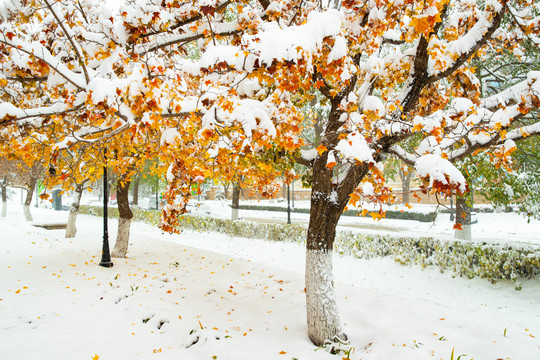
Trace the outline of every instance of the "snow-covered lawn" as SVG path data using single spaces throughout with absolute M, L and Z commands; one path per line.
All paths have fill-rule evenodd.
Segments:
M 65 241 L 63 230 L 45 230 L 25 223 L 20 207 L 10 204 L 8 217 L 0 220 L 0 359 L 93 359 L 168 359 L 341 359 L 344 355 L 335 356 L 313 346 L 307 337 L 304 302 L 304 249 L 300 245 L 229 237 L 220 234 L 186 232 L 180 235 L 167 235 L 145 224 L 133 224 L 131 244 L 127 259 L 114 259 L 115 266 L 109 269 L 99 267 L 102 237 L 102 219 L 81 215 L 78 220 L 79 233 L 75 239 Z M 454 359 L 491 359 L 540 360 L 540 279 L 523 281 L 523 290 L 515 291 L 511 282 L 503 282 L 493 285 L 484 280 L 456 278 L 429 268 L 403 267 L 388 259 L 361 260 L 349 257 L 334 256 L 334 270 L 336 287 L 342 322 L 350 339 L 351 359 L 450 359 L 454 348 Z M 32 208 L 36 223 L 68 218 L 67 213 Z M 110 220 L 110 240 L 114 243 L 117 222 Z M 529 229 L 524 231 L 534 240 L 535 234 Z

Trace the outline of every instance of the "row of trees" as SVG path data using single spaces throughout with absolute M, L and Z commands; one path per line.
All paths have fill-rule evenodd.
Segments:
M 426 191 L 446 195 L 467 193 L 467 178 L 452 164 L 481 157 L 505 169 L 518 141 L 540 133 L 540 124 L 535 114 L 540 104 L 540 84 L 536 61 L 514 82 L 489 83 L 490 92 L 484 91 L 482 69 L 500 78 L 506 71 L 498 65 L 513 56 L 528 64 L 536 55 L 540 31 L 539 3 L 532 0 L 454 1 L 450 0 L 360 1 L 236 1 L 120 0 L 97 4 L 93 1 L 6 0 L 0 3 L 0 51 L 1 73 L 0 136 L 3 155 L 13 154 L 29 165 L 40 163 L 48 170 L 47 186 L 60 185 L 78 191 L 99 177 L 105 164 L 118 175 L 119 235 L 113 253 L 124 257 L 132 214 L 126 197 L 129 186 L 147 159 L 159 159 L 158 173 L 167 179 L 166 201 L 160 227 L 174 232 L 195 185 L 209 178 L 251 186 L 267 196 L 274 195 L 283 176 L 288 182 L 297 176 L 292 166 L 300 164 L 308 169 L 305 178 L 312 186 L 311 210 L 306 249 L 306 295 L 309 338 L 317 345 L 344 338 L 336 304 L 332 276 L 332 250 L 337 223 L 345 207 L 367 201 L 381 204 L 394 198 L 385 183 L 383 160 L 393 154 L 417 172 Z

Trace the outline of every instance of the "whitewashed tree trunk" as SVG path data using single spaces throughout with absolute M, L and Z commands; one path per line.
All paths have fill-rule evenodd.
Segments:
M 30 222 L 33 221 L 33 218 L 30 211 L 30 206 L 26 205 L 23 205 L 23 213 L 25 217 L 26 221 Z
M 232 202 L 232 204 L 231 209 L 232 207 L 231 216 L 231 220 L 235 221 L 239 219 L 239 204 L 241 188 L 239 184 L 235 182 L 233 185 Z
M 325 152 L 312 162 L 312 186 L 310 216 L 306 245 L 306 302 L 308 335 L 311 341 L 318 346 L 324 345 L 327 340 L 331 342 L 347 340 L 347 336 L 342 331 L 338 309 L 335 296 L 332 268 L 332 256 L 337 224 L 342 213 L 349 200 L 351 194 L 369 171 L 369 164 L 365 163 L 359 164 L 348 171 L 347 176 L 340 181 L 338 185 L 334 182 L 334 172 L 326 166 L 329 152 Z M 340 102 L 333 102 L 326 131 L 331 135 L 327 136 L 325 145 L 329 148 L 336 145 L 339 141 L 337 131 L 342 125 L 338 108 Z
M 33 195 L 36 185 L 37 181 L 37 177 L 33 176 L 32 176 L 28 185 L 28 189 L 24 203 L 23 208 L 23 212 L 27 221 L 31 222 L 33 220 L 32 216 L 30 212 L 30 207 L 32 200 Z
M 307 249 L 306 254 L 306 269 L 305 273 L 306 293 L 307 322 L 309 331 L 309 338 L 314 344 L 321 345 L 326 341 L 346 340 L 346 336 L 342 332 L 340 321 L 339 312 L 336 301 L 333 279 L 332 257 L 332 253 L 324 250 L 313 250 Z
M 119 218 L 118 225 L 118 232 L 115 245 L 113 250 L 110 256 L 117 258 L 125 258 L 128 250 L 130 234 L 130 229 L 131 219 Z
M 67 225 L 66 229 L 65 238 L 74 238 L 77 232 L 76 224 L 76 220 L 80 206 L 80 202 L 82 194 L 83 189 L 81 184 L 81 186 L 78 185 L 75 190 L 74 197 L 70 208 Z
M 471 217 L 472 207 L 467 203 L 467 199 L 463 197 L 458 197 L 456 201 L 456 212 L 455 223 L 461 225 L 461 230 L 456 228 L 454 235 L 456 239 L 468 240 L 472 240 L 472 232 Z
M 464 240 L 472 240 L 472 226 L 470 225 L 462 225 L 462 230 L 456 229 L 454 234 L 454 238 Z
M 1 217 L 6 217 L 7 215 L 7 178 L 5 175 L 4 178 L 2 182 L 0 183 L 2 194 L 2 210 Z
M 118 230 L 116 242 L 113 250 L 111 254 L 112 257 L 121 258 L 127 257 L 126 256 L 128 249 L 130 234 L 130 226 L 133 215 L 129 205 L 129 190 L 130 182 L 121 178 L 118 180 L 117 191 L 117 200 L 119 213 Z

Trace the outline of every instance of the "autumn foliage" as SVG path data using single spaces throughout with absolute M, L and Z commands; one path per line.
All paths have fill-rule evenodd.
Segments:
M 158 157 L 168 185 L 161 227 L 174 232 L 179 214 L 184 212 L 194 184 L 210 179 L 243 182 L 270 197 L 276 193 L 276 183 L 294 178 L 293 164 L 308 166 L 313 190 L 308 250 L 331 251 L 337 222 L 346 205 L 359 207 L 365 202 L 386 203 L 394 199 L 383 175 L 384 159 L 389 153 L 401 159 L 423 179 L 423 190 L 447 195 L 467 192 L 467 182 L 453 163 L 487 150 L 498 167 L 509 163 L 517 141 L 540 133 L 540 122 L 528 115 L 540 105 L 540 72 L 532 68 L 524 77 L 490 95 L 483 93 L 482 80 L 476 75 L 477 63 L 497 55 L 524 58 L 539 45 L 539 2 L 530 0 L 453 1 L 449 0 L 355 1 L 301 1 L 187 1 L 119 0 L 115 7 L 88 1 L 69 2 L 6 0 L 0 6 L 0 51 L 1 73 L 0 136 L 4 152 L 15 152 L 31 163 L 38 160 L 55 169 L 60 178 L 96 178 L 105 160 L 127 179 L 135 173 L 145 159 Z M 325 110 L 318 142 L 309 148 L 303 138 L 306 128 L 312 126 L 310 107 L 317 105 Z M 379 210 L 373 218 L 385 215 Z M 412 148 L 401 145 L 415 143 Z

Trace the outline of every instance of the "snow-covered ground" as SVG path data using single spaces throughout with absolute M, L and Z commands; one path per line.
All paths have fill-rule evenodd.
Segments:
M 99 268 L 102 239 L 102 219 L 79 215 L 77 238 L 69 240 L 63 238 L 63 230 L 47 230 L 31 226 L 25 220 L 20 206 L 10 202 L 7 218 L 0 218 L 0 358 L 13 359 L 282 359 L 341 359 L 344 355 L 335 356 L 314 347 L 307 338 L 304 297 L 304 249 L 297 244 L 228 237 L 222 234 L 185 232 L 179 235 L 164 234 L 147 224 L 132 224 L 132 239 L 127 259 L 114 259 L 114 268 Z M 403 267 L 388 259 L 363 260 L 335 255 L 334 275 L 342 323 L 350 339 L 351 359 L 450 359 L 453 350 L 455 359 L 496 359 L 535 360 L 540 358 L 540 279 L 523 281 L 523 290 L 515 291 L 511 282 L 503 282 L 493 285 L 485 280 L 456 278 L 429 268 Z M 540 242 L 540 224 L 533 221 L 529 224 L 516 214 L 479 214 L 478 234 L 495 241 Z M 440 218 L 435 225 L 409 221 L 383 220 L 375 230 L 372 219 L 344 219 L 343 228 L 359 231 L 392 231 L 385 228 L 401 227 L 397 234 L 418 233 L 451 236 L 450 222 Z M 35 223 L 66 221 L 68 212 L 32 208 Z M 111 220 L 109 231 L 112 245 L 116 235 L 116 221 Z M 266 213 L 265 218 L 284 217 L 285 213 Z M 293 214 L 293 221 L 304 221 L 304 214 Z M 354 228 L 348 221 L 367 221 Z M 241 212 L 244 218 L 257 214 Z

